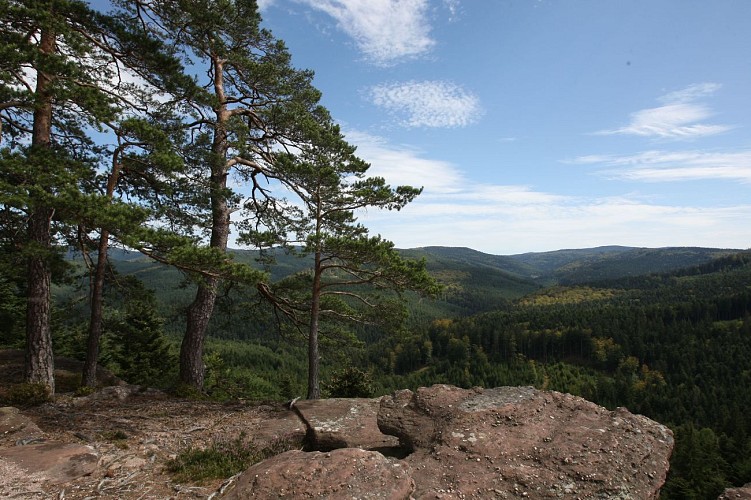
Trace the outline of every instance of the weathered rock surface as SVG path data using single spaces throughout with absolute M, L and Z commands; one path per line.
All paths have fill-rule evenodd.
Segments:
M 508 387 L 468 390 L 439 385 L 415 391 L 401 391 L 382 399 L 377 423 L 383 432 L 395 435 L 414 452 L 403 460 L 411 466 L 416 487 L 414 498 L 508 498 L 517 497 L 540 498 L 657 498 L 669 467 L 668 461 L 674 445 L 672 433 L 668 428 L 641 416 L 634 415 L 623 409 L 609 411 L 578 397 L 526 387 Z
M 730 488 L 725 490 L 720 496 L 717 500 L 751 500 L 751 482 L 742 487 L 736 488 Z
M 341 448 L 384 449 L 400 446 L 398 438 L 384 434 L 377 426 L 377 416 L 380 406 L 380 399 L 334 398 L 322 400 L 310 400 L 298 401 L 295 405 L 314 430 L 316 442 L 313 446 L 318 450 L 329 450 Z M 302 440 L 307 430 L 305 423 L 292 411 L 276 412 L 269 420 L 259 423 L 250 432 L 257 442 L 269 442 L 275 439 L 286 438 Z
M 98 458 L 91 447 L 83 445 L 61 443 L 57 442 L 45 442 L 45 443 L 17 446 L 0 450 L 0 462 L 5 461 L 11 463 L 29 474 L 42 473 L 47 481 L 54 484 L 66 483 L 78 477 L 90 474 L 96 469 Z
M 0 442 L 5 445 L 19 443 L 30 442 L 43 438 L 43 433 L 33 421 L 21 413 L 17 408 L 11 407 L 0 407 Z
M 132 386 L 122 386 L 80 398 L 59 395 L 54 402 L 28 409 L 0 411 L 0 496 L 19 498 L 60 498 L 80 500 L 94 497 L 131 499 L 206 498 L 218 489 L 223 479 L 204 484 L 179 484 L 166 472 L 165 463 L 186 448 L 200 448 L 241 438 L 263 449 L 281 438 L 297 446 L 306 432 L 306 420 L 314 430 L 318 449 L 349 447 L 325 452 L 287 452 L 255 466 L 231 482 L 229 496 L 266 498 L 314 496 L 336 498 L 654 498 L 665 477 L 673 444 L 671 432 L 655 422 L 622 410 L 610 411 L 573 396 L 518 387 L 468 390 L 443 385 L 401 392 L 378 399 L 339 399 L 297 402 L 296 407 L 305 419 L 280 405 L 226 404 L 180 400 Z M 51 445 L 59 446 L 57 459 L 47 454 L 48 469 L 37 473 L 30 463 L 13 457 L 15 453 L 52 452 Z M 89 475 L 85 467 L 57 481 L 55 465 L 95 467 Z M 398 460 L 373 452 L 377 449 L 405 458 Z M 400 440 L 411 453 L 398 455 Z M 252 496 L 242 491 L 254 487 Z
M 239 476 L 236 481 L 226 492 L 223 498 L 232 499 L 261 498 L 320 498 L 375 499 L 409 499 L 414 489 L 414 483 L 411 477 L 409 466 L 396 460 L 388 459 L 380 453 L 353 448 L 348 448 L 325 452 L 288 451 L 253 466 Z
M 35 423 L 17 409 L 12 407 L 2 407 L 0 411 L 0 434 L 3 445 L 0 449 L 0 464 L 26 475 L 42 474 L 52 484 L 63 483 L 81 476 L 89 474 L 95 469 L 98 459 L 91 447 L 74 444 L 69 444 L 47 441 L 44 434 Z

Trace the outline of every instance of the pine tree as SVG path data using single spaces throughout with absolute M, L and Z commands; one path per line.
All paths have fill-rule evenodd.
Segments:
M 29 2 L 2 0 L 0 4 L 0 128 L 1 151 L 0 200 L 7 213 L 25 221 L 25 235 L 16 237 L 15 242 L 23 252 L 27 262 L 26 361 L 26 381 L 45 385 L 54 394 L 54 370 L 50 326 L 50 303 L 51 269 L 55 254 L 55 246 L 65 225 L 74 222 L 81 208 L 95 202 L 96 194 L 82 192 L 81 187 L 95 175 L 98 152 L 88 132 L 113 119 L 116 109 L 111 94 L 100 85 L 111 77 L 93 34 L 98 30 L 97 15 L 84 2 L 48 0 Z
M 259 284 L 259 291 L 297 327 L 305 329 L 308 343 L 308 399 L 320 398 L 319 365 L 319 336 L 325 322 L 330 334 L 344 325 L 355 323 L 385 322 L 400 316 L 400 306 L 367 290 L 436 292 L 438 287 L 425 270 L 425 263 L 401 258 L 392 243 L 377 236 L 370 236 L 366 227 L 357 222 L 357 211 L 370 208 L 398 210 L 414 199 L 422 190 L 408 186 L 390 187 L 383 178 L 366 176 L 369 165 L 355 156 L 355 148 L 346 143 L 337 126 L 320 128 L 314 142 L 297 153 L 284 156 L 280 161 L 285 173 L 284 181 L 299 199 L 301 208 L 294 210 L 288 207 L 277 213 L 275 224 L 260 232 L 248 226 L 244 239 L 257 245 L 270 242 L 291 249 L 298 247 L 301 255 L 313 255 L 313 265 L 310 271 L 273 286 Z
M 196 71 L 201 89 L 184 102 L 185 122 L 191 142 L 184 148 L 184 159 L 190 170 L 187 177 L 197 181 L 192 185 L 195 198 L 195 226 L 205 228 L 205 232 L 198 235 L 206 245 L 185 249 L 181 259 L 193 262 L 197 287 L 196 295 L 187 312 L 187 324 L 180 355 L 180 379 L 184 383 L 199 389 L 203 386 L 204 369 L 202 357 L 206 330 L 213 313 L 219 287 L 223 279 L 241 279 L 251 282 L 259 280 L 262 274 L 226 265 L 230 260 L 226 253 L 231 231 L 231 214 L 241 208 L 243 197 L 251 200 L 246 205 L 258 219 L 263 219 L 267 208 L 276 204 L 278 198 L 272 191 L 280 174 L 276 158 L 279 152 L 293 149 L 309 140 L 310 131 L 329 119 L 328 113 L 317 104 L 321 94 L 312 86 L 312 72 L 293 69 L 286 47 L 260 26 L 261 20 L 255 0 L 178 0 L 136 4 L 133 8 L 160 37 L 178 48 Z M 244 185 L 242 191 L 232 188 L 228 179 L 234 175 Z

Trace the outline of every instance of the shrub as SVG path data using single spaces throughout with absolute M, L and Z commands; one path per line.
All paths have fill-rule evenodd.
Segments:
M 20 406 L 33 406 L 42 404 L 51 400 L 51 395 L 49 389 L 46 385 L 38 383 L 23 383 L 12 386 L 8 392 L 6 398 L 11 405 Z
M 374 392 L 371 378 L 369 374 L 351 366 L 349 366 L 333 374 L 327 388 L 327 392 L 330 397 L 355 398 L 359 397 L 364 398 L 372 397 Z
M 208 447 L 203 449 L 190 447 L 179 453 L 177 457 L 167 462 L 167 470 L 179 482 L 191 482 L 200 483 L 217 479 L 225 479 L 245 470 L 252 465 L 272 456 L 300 447 L 300 443 L 290 439 L 281 439 L 274 441 L 267 447 L 260 449 L 253 443 L 246 440 L 245 435 L 243 434 L 233 440 L 216 440 Z

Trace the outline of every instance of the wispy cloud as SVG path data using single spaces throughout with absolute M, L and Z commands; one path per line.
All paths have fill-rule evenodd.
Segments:
M 746 223 L 751 217 L 751 203 L 720 207 L 674 206 L 653 203 L 638 196 L 629 194 L 605 197 L 587 196 L 568 196 L 537 190 L 530 186 L 489 184 L 473 182 L 452 163 L 427 158 L 424 153 L 407 147 L 389 144 L 381 138 L 359 132 L 346 132 L 347 139 L 358 146 L 358 154 L 372 164 L 370 175 L 384 176 L 391 185 L 407 184 L 424 187 L 424 193 L 399 213 L 372 211 L 361 214 L 361 219 L 373 232 L 394 241 L 400 249 L 433 245 L 466 246 L 490 253 L 501 254 L 588 247 L 611 244 L 654 247 L 669 246 L 722 246 L 747 248 L 751 239 L 751 227 Z
M 751 184 L 751 150 L 733 152 L 679 151 L 672 152 L 664 151 L 648 151 L 632 155 L 619 156 L 601 155 L 581 156 L 571 162 L 580 164 L 597 164 L 606 168 L 602 173 L 612 179 L 659 182 L 726 179 Z
M 455 84 L 445 81 L 412 81 L 401 83 L 382 84 L 370 88 L 367 93 L 369 97 L 375 105 L 382 107 L 397 116 L 402 117 L 401 124 L 407 127 L 463 127 L 478 121 L 482 114 L 480 102 L 478 97 Z
M 660 97 L 658 100 L 667 104 L 684 103 L 692 102 L 702 97 L 710 96 L 721 89 L 722 85 L 718 83 L 708 83 L 694 84 L 680 90 L 671 92 Z
M 597 131 L 596 135 L 632 135 L 662 139 L 683 140 L 718 134 L 733 128 L 727 125 L 721 125 L 700 123 L 714 115 L 709 107 L 703 104 L 694 102 L 698 99 L 709 96 L 721 88 L 721 84 L 713 83 L 693 84 L 683 89 L 669 93 L 658 99 L 665 104 L 659 107 L 643 109 L 631 114 L 629 125 L 615 129 Z
M 336 20 L 340 29 L 353 39 L 368 61 L 380 66 L 389 66 L 404 60 L 408 60 L 428 53 L 435 44 L 430 35 L 430 25 L 427 19 L 428 0 L 297 0 L 313 8 L 324 12 Z

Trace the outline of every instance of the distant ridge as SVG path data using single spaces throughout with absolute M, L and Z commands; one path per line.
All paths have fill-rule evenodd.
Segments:
M 580 249 L 565 249 L 547 252 L 530 252 L 521 254 L 502 256 L 487 254 L 464 247 L 452 247 L 432 246 L 403 251 L 407 255 L 419 258 L 421 254 L 439 259 L 444 266 L 459 265 L 472 265 L 484 268 L 491 268 L 498 272 L 504 272 L 522 279 L 531 280 L 540 285 L 561 284 L 573 284 L 632 276 L 668 272 L 688 267 L 697 266 L 725 256 L 734 254 L 744 251 L 740 249 L 726 249 L 695 247 L 674 247 L 654 248 L 630 247 L 614 245 Z

